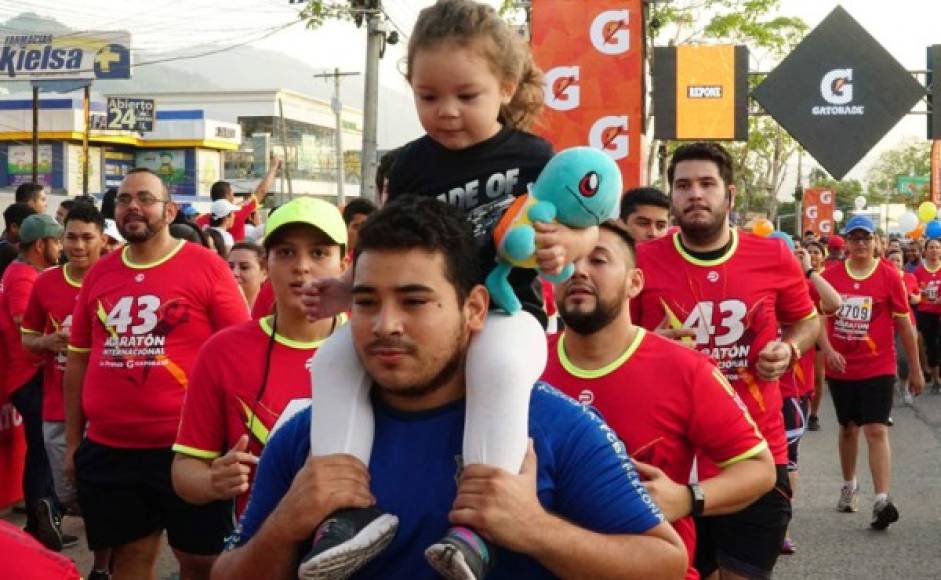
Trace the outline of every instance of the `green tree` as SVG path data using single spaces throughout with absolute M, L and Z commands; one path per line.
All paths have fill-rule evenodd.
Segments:
M 915 205 L 922 200 L 927 193 L 927 187 L 920 197 L 901 194 L 897 191 L 896 181 L 899 176 L 929 176 L 931 167 L 930 156 L 931 144 L 927 141 L 919 140 L 904 142 L 895 148 L 884 151 L 867 173 L 867 193 L 869 197 L 883 200 L 893 203 L 904 203 L 910 205 Z

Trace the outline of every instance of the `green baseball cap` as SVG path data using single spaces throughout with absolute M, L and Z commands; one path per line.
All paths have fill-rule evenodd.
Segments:
M 265 227 L 265 244 L 269 240 L 271 235 L 279 229 L 292 224 L 306 224 L 318 228 L 334 242 L 339 245 L 347 245 L 347 232 L 346 225 L 339 210 L 333 205 L 323 200 L 312 197 L 299 197 L 279 207 L 269 218 Z
M 54 218 L 46 214 L 35 214 L 27 217 L 22 223 L 19 230 L 19 238 L 21 243 L 28 244 L 41 239 L 50 238 L 58 238 L 62 236 L 64 229 Z

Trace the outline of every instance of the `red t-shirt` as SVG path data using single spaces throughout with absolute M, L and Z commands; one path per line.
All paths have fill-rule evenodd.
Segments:
M 47 549 L 35 539 L 17 526 L 5 521 L 0 520 L 0 562 L 3 562 L 3 577 L 8 578 L 14 578 L 18 580 L 80 580 L 81 576 L 77 570 L 75 564 L 66 556 Z
M 257 201 L 253 194 L 249 200 L 245 201 L 235 213 L 235 219 L 233 225 L 228 231 L 232 235 L 235 242 L 243 241 L 245 237 L 245 224 L 251 213 L 255 211 L 257 207 Z M 196 217 L 195 223 L 202 228 L 209 227 L 211 218 L 210 214 L 203 214 Z
M 697 336 L 684 342 L 711 357 L 745 403 L 768 443 L 777 465 L 787 464 L 787 445 L 781 410 L 781 393 L 778 381 L 764 381 L 759 378 L 755 367 L 760 351 L 778 336 L 779 326 L 815 316 L 815 311 L 807 291 L 800 265 L 784 244 L 778 241 L 732 230 L 732 246 L 722 257 L 707 261 L 694 258 L 681 247 L 679 233 L 642 244 L 637 247 L 638 267 L 644 272 L 645 284 L 642 293 L 631 304 L 635 320 L 647 329 L 664 327 L 695 329 Z M 714 467 L 703 461 L 700 465 L 700 475 L 708 478 L 718 472 Z
M 905 272 L 904 270 L 900 273 L 909 299 L 914 296 L 920 296 L 920 285 L 913 273 Z M 916 325 L 915 308 L 911 307 L 911 300 L 909 300 L 910 310 L 910 320 L 913 325 Z
M 6 353 L 4 370 L 1 374 L 5 376 L 5 388 L 8 396 L 26 384 L 34 375 L 42 363 L 42 358 L 25 349 L 22 345 L 20 325 L 14 322 L 14 317 L 24 317 L 34 284 L 40 273 L 35 267 L 27 263 L 18 260 L 9 264 L 0 281 L 0 333 Z
M 803 354 L 796 365 L 788 369 L 780 379 L 780 386 L 783 398 L 798 398 L 807 395 L 812 395 L 815 389 L 815 360 L 816 350 L 812 348 Z M 821 298 L 815 287 L 810 280 L 805 278 L 807 288 L 812 301 L 819 314 L 822 310 L 820 303 Z
M 257 295 L 251 310 L 251 318 L 257 320 L 269 315 L 273 313 L 275 302 L 275 295 L 270 280 L 266 279 L 262 284 Z
M 129 247 L 105 256 L 86 274 L 74 311 L 69 350 L 90 353 L 81 402 L 88 422 L 88 437 L 99 443 L 120 448 L 169 448 L 175 440 L 188 376 L 200 347 L 218 330 L 248 319 L 247 307 L 227 264 L 216 254 L 198 245 L 181 241 L 172 252 L 160 260 L 146 265 L 132 264 L 127 257 Z
M 754 456 L 768 447 L 744 406 L 724 377 L 705 355 L 639 328 L 637 335 L 620 358 L 601 370 L 580 370 L 567 357 L 564 346 L 565 332 L 549 337 L 548 360 L 542 379 L 581 402 L 597 408 L 624 443 L 631 458 L 660 467 L 674 482 L 687 484 L 697 449 L 717 465 L 724 467 Z M 689 551 L 690 563 L 686 578 L 699 578 L 692 564 L 695 547 L 695 526 L 690 516 L 672 523 Z
M 47 335 L 71 328 L 73 310 L 82 284 L 70 278 L 65 267 L 55 267 L 40 274 L 35 284 L 22 324 L 21 332 L 42 335 Z M 47 351 L 43 357 L 45 363 L 43 377 L 43 404 L 42 417 L 44 421 L 64 421 L 63 383 L 66 360 L 66 353 L 52 353 Z
M 913 273 L 921 292 L 922 300 L 917 306 L 917 310 L 921 312 L 932 313 L 941 313 L 941 266 L 933 271 L 928 269 L 926 265 L 923 263 L 917 267 Z
M 827 318 L 827 330 L 830 343 L 846 360 L 846 371 L 840 374 L 827 366 L 826 377 L 840 380 L 856 380 L 887 375 L 895 376 L 896 370 L 896 358 L 894 344 L 894 316 L 908 317 L 910 311 L 905 288 L 896 268 L 886 260 L 877 260 L 870 274 L 859 278 L 849 275 L 849 262 L 833 264 L 822 275 L 842 297 L 843 305 L 837 313 Z
M 267 382 L 263 392 L 262 387 L 266 353 L 269 347 L 272 316 L 253 320 L 230 327 L 213 336 L 201 349 L 194 366 L 184 404 L 179 430 L 173 450 L 179 453 L 209 460 L 219 457 L 232 448 L 243 434 L 249 434 L 249 452 L 259 456 L 268 439 L 269 432 L 289 402 L 296 399 L 309 399 L 311 395 L 310 361 L 322 341 L 303 343 L 276 335 L 271 352 Z M 248 498 L 247 492 L 237 499 L 237 512 L 241 513 Z

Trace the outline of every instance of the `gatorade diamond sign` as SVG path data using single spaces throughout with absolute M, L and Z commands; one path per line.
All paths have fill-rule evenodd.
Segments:
M 923 87 L 871 36 L 842 7 L 835 8 L 754 91 L 753 96 L 783 128 L 787 130 L 834 178 L 841 179 L 925 94 Z

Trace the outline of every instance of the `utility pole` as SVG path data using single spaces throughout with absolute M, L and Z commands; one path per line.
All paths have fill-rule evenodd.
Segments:
M 320 78 L 327 79 L 332 77 L 334 81 L 334 94 L 331 103 L 335 118 L 335 145 L 337 176 L 337 205 L 342 208 L 345 203 L 344 180 L 345 168 L 342 141 L 342 103 L 340 97 L 340 88 L 341 78 L 345 76 L 356 76 L 361 73 L 355 72 L 342 72 L 336 67 L 332 73 L 322 73 L 314 75 L 314 78 Z M 363 191 L 361 186 L 361 196 Z
M 382 19 L 379 0 L 375 0 L 376 10 L 369 10 L 367 22 L 367 44 L 365 74 L 363 143 L 362 148 L 361 171 L 361 195 L 376 202 L 377 196 L 375 189 L 375 175 L 377 156 L 377 121 L 379 74 L 379 62 L 386 33 L 386 25 Z

